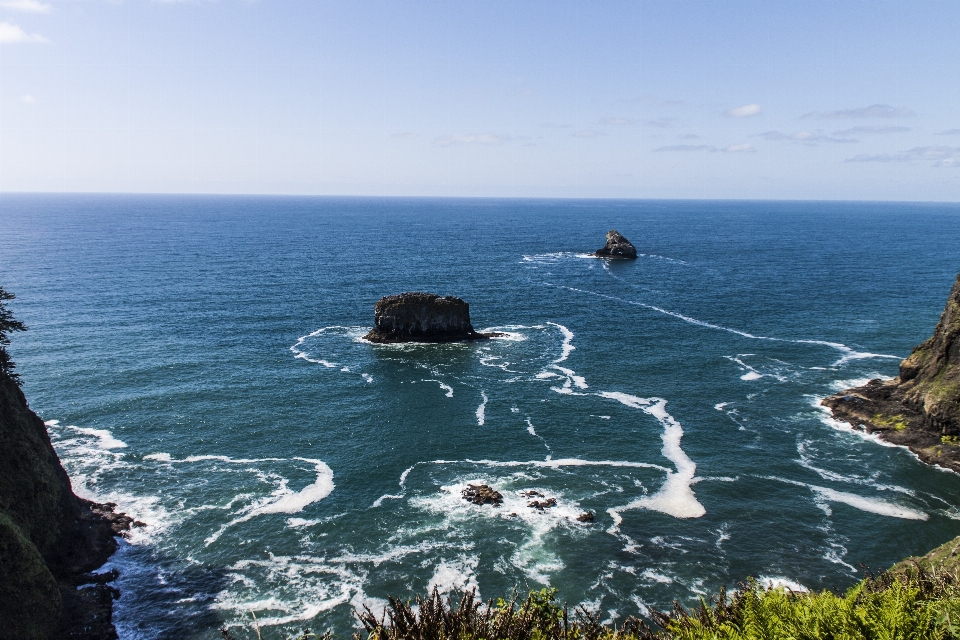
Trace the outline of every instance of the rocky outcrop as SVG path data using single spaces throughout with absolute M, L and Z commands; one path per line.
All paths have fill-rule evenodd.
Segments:
M 484 484 L 478 485 L 468 484 L 466 488 L 462 490 L 462 497 L 469 502 L 479 505 L 490 504 L 497 507 L 501 505 L 503 501 L 503 495 L 488 485 Z
M 824 400 L 822 404 L 830 408 L 834 416 L 868 432 L 878 432 L 886 441 L 910 447 L 923 461 L 960 472 L 960 275 L 958 275 L 932 337 L 916 347 L 900 366 L 900 375 L 892 380 L 872 380 L 865 386 L 846 390 Z
M 116 549 L 115 534 L 129 528 L 131 520 L 122 514 L 113 513 L 113 505 L 98 505 L 77 497 L 72 491 L 71 483 L 52 446 L 43 421 L 30 409 L 20 387 L 9 377 L 0 373 L 0 640 L 117 638 L 111 619 L 112 600 L 116 592 L 102 580 L 98 583 L 88 574 L 101 566 Z
M 594 256 L 603 258 L 624 259 L 637 259 L 637 252 L 634 246 L 625 237 L 615 230 L 609 230 L 606 236 L 606 245 L 594 253 Z
M 468 303 L 454 296 L 442 297 L 434 294 L 418 292 L 409 292 L 396 295 L 383 297 L 374 305 L 375 327 L 363 338 L 376 343 L 391 343 L 416 342 L 437 343 L 484 339 L 501 335 L 496 333 L 478 333 L 471 326 Z

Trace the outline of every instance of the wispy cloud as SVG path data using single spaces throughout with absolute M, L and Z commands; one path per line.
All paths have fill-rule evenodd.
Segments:
M 584 138 L 589 138 L 602 137 L 607 135 L 606 133 L 599 131 L 591 129 L 584 129 L 571 133 L 571 137 Z
M 855 143 L 859 140 L 846 138 L 838 138 L 825 135 L 820 131 L 802 131 L 791 133 L 787 133 L 774 130 L 758 134 L 762 139 L 773 141 L 797 141 L 811 144 L 820 142 L 839 143 Z
M 37 34 L 29 34 L 23 31 L 19 26 L 6 22 L 0 22 L 0 44 L 31 43 L 45 43 L 49 41 L 46 38 Z
M 701 138 L 701 136 L 692 133 L 687 134 L 678 135 L 678 139 L 692 140 Z
M 600 120 L 600 124 L 605 125 L 622 126 L 631 125 L 635 123 L 635 121 L 629 118 L 621 117 L 606 117 Z
M 36 102 L 35 98 L 33 96 L 29 95 L 23 95 L 21 96 L 20 97 L 20 101 L 25 104 L 32 104 Z
M 929 163 L 934 167 L 960 167 L 960 147 L 954 147 L 934 145 L 935 146 L 915 147 L 900 153 L 862 154 L 846 159 L 845 162 L 878 162 L 882 163 L 895 162 L 902 162 L 906 163 L 917 162 Z
M 501 145 L 513 139 L 509 136 L 496 134 L 485 133 L 483 134 L 448 135 L 437 137 L 434 141 L 435 146 L 446 147 L 476 144 L 492 146 L 495 145 Z
M 749 142 L 744 144 L 733 144 L 722 148 L 711 145 L 702 144 L 700 145 L 682 144 L 665 146 L 654 149 L 655 152 L 706 152 L 715 153 L 719 152 L 726 153 L 749 152 L 754 152 L 757 150 Z
M 658 128 L 669 128 L 675 126 L 677 122 L 677 118 L 667 117 L 663 117 L 653 120 L 646 120 L 642 122 L 642 126 Z
M 724 115 L 731 117 L 747 117 L 757 115 L 763 110 L 759 104 L 748 104 L 725 111 Z
M 938 132 L 938 135 L 960 135 L 960 129 L 949 129 Z
M 839 110 L 828 112 L 820 112 L 820 111 L 808 112 L 800 117 L 804 118 L 836 119 L 847 118 L 892 118 L 914 116 L 913 112 L 907 109 L 884 104 L 875 104 L 870 106 L 846 110 Z
M 835 131 L 834 136 L 845 136 L 863 134 L 885 134 L 906 132 L 911 131 L 911 127 L 897 126 L 859 126 L 848 129 Z
M 31 13 L 49 14 L 52 8 L 51 5 L 42 3 L 36 0 L 5 0 L 0 3 L 0 8 L 16 11 Z

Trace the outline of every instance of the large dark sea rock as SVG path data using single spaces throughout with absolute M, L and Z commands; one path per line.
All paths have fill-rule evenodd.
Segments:
M 501 334 L 476 332 L 471 325 L 468 303 L 454 296 L 442 296 L 420 292 L 409 292 L 396 295 L 383 297 L 374 305 L 375 327 L 363 338 L 377 343 L 427 342 L 436 343 L 484 339 L 495 337 Z
M 606 236 L 606 245 L 594 253 L 595 257 L 621 259 L 637 259 L 637 252 L 635 248 L 629 240 L 615 230 L 609 230 Z
M 900 375 L 892 380 L 872 380 L 862 387 L 849 389 L 824 399 L 822 404 L 830 408 L 835 417 L 868 432 L 876 432 L 888 442 L 907 446 L 925 462 L 942 466 L 960 472 L 960 275 L 958 275 L 932 337 L 916 347 L 900 366 Z
M 73 493 L 70 480 L 52 446 L 44 423 L 29 407 L 22 391 L 14 381 L 0 372 L 0 640 L 88 639 L 117 638 L 111 619 L 114 590 L 101 579 L 98 584 L 79 589 L 78 585 L 99 582 L 87 574 L 103 565 L 118 546 L 113 536 L 130 527 L 130 518 L 113 512 L 113 505 L 101 505 L 81 499 Z

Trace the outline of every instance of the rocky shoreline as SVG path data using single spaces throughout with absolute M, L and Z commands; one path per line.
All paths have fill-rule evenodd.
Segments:
M 960 473 L 960 275 L 958 275 L 933 336 L 916 347 L 907 359 L 901 362 L 899 376 L 891 380 L 872 380 L 863 386 L 842 391 L 823 400 L 821 404 L 829 409 L 835 418 L 851 424 L 854 428 L 877 436 L 890 443 L 907 447 L 926 463 L 936 465 Z
M 0 639 L 112 640 L 118 637 L 112 621 L 113 601 L 120 593 L 108 583 L 117 578 L 116 573 L 94 574 L 118 548 L 114 537 L 142 524 L 117 511 L 112 503 L 100 504 L 77 497 L 51 443 L 43 421 L 29 407 L 23 393 L 14 379 L 0 373 L 0 622 Z

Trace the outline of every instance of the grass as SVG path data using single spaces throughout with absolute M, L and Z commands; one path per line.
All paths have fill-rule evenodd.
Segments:
M 571 610 L 557 601 L 557 589 L 544 589 L 506 600 L 500 599 L 483 604 L 469 591 L 458 602 L 444 598 L 435 590 L 429 597 L 406 601 L 391 598 L 385 611 L 379 616 L 367 608 L 355 613 L 363 630 L 353 634 L 353 640 L 937 640 L 960 639 L 960 571 L 955 567 L 942 571 L 917 562 L 876 576 L 871 575 L 846 591 L 795 592 L 782 587 L 766 588 L 752 579 L 742 584 L 730 595 L 722 587 L 710 602 L 702 598 L 698 607 L 689 610 L 675 602 L 672 612 L 653 611 L 649 622 L 632 617 L 619 626 L 601 623 L 599 615 L 580 606 Z M 333 640 L 331 632 L 319 635 L 306 631 L 296 640 Z M 223 629 L 224 640 L 241 640 Z
M 908 424 L 902 414 L 900 414 L 893 416 L 885 416 L 880 413 L 876 413 L 871 419 L 872 422 L 878 426 L 892 428 L 897 431 L 901 431 L 907 428 Z

